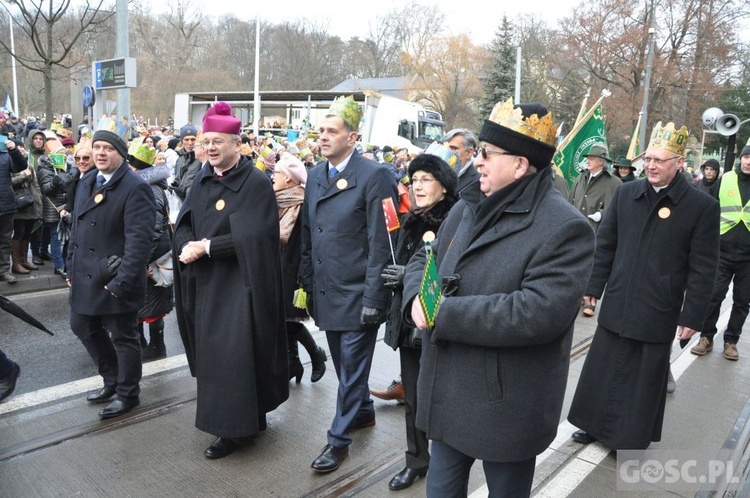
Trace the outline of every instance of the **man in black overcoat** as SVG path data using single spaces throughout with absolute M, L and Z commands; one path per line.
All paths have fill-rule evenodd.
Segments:
M 676 130 L 672 122 L 663 127 L 660 121 L 655 127 L 643 159 L 646 178 L 626 183 L 617 188 L 597 234 L 594 267 L 583 298 L 587 305 L 595 305 L 607 288 L 598 319 L 598 326 L 583 368 L 568 417 L 569 421 L 581 429 L 573 434 L 574 441 L 589 443 L 596 440 L 613 449 L 645 449 L 654 441 L 660 441 L 665 407 L 671 346 L 676 334 L 680 340 L 687 340 L 703 328 L 717 270 L 719 243 L 719 205 L 716 200 L 692 187 L 681 172 L 685 160 L 684 151 L 688 133 L 685 127 Z
M 126 161 L 127 145 L 117 134 L 101 130 L 95 133 L 92 146 L 96 170 L 92 170 L 80 180 L 76 193 L 67 264 L 67 281 L 70 288 L 70 319 L 71 329 L 81 341 L 94 361 L 104 381 L 104 388 L 86 398 L 92 403 L 112 402 L 98 413 L 101 418 L 111 418 L 127 413 L 139 404 L 141 370 L 141 349 L 137 324 L 137 313 L 144 303 L 148 259 L 155 223 L 155 201 L 150 187 L 131 171 Z
M 368 382 L 379 325 L 385 321 L 390 295 L 380 276 L 391 255 L 382 202 L 389 198 L 396 204 L 396 182 L 387 168 L 363 157 L 355 150 L 360 111 L 352 97 L 341 97 L 335 101 L 326 117 L 321 121 L 319 142 L 326 161 L 315 166 L 309 173 L 303 206 L 302 251 L 300 270 L 301 283 L 307 294 L 309 312 L 320 329 L 325 330 L 332 358 L 339 380 L 336 413 L 327 435 L 328 444 L 311 466 L 317 472 L 330 472 L 336 470 L 347 455 L 353 429 L 375 425 L 375 415 Z
M 209 161 L 197 173 L 190 192 L 176 220 L 172 251 L 175 256 L 175 300 L 178 324 L 192 375 L 197 379 L 196 427 L 217 437 L 203 453 L 209 460 L 225 457 L 266 429 L 266 414 L 288 399 L 288 359 L 280 264 L 278 208 L 272 186 L 267 177 L 240 154 L 240 121 L 231 115 L 231 107 L 222 101 L 207 111 L 203 119 L 203 143 Z

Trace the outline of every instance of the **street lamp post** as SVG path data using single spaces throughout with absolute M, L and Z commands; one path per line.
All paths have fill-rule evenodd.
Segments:
M 14 38 L 13 25 L 13 16 L 5 3 L 2 4 L 8 14 L 9 21 L 10 41 L 12 68 L 13 92 L 13 111 L 16 116 L 19 116 L 18 98 L 17 91 L 17 75 Z

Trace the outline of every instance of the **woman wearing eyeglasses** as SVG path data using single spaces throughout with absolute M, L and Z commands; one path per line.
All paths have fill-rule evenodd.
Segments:
M 399 349 L 404 397 L 407 446 L 405 467 L 389 481 L 389 488 L 393 490 L 407 489 L 416 479 L 426 475 L 430 458 L 427 435 L 415 427 L 417 406 L 417 382 L 421 352 L 421 337 L 416 330 L 403 322 L 401 311 L 404 269 L 412 255 L 422 248 L 424 235 L 429 232 L 435 235 L 455 202 L 458 178 L 454 170 L 441 158 L 424 152 L 411 162 L 408 169 L 413 199 L 410 211 L 403 216 L 395 252 L 396 263 L 385 267 L 382 275 L 386 286 L 394 291 L 389 312 L 384 341 L 395 350 Z

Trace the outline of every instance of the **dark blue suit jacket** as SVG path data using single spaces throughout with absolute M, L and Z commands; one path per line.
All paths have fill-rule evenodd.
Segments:
M 84 315 L 115 314 L 138 311 L 144 303 L 148 259 L 152 244 L 155 224 L 156 206 L 152 191 L 148 184 L 130 170 L 127 163 L 123 162 L 110 180 L 100 190 L 94 190 L 98 171 L 93 169 L 81 179 L 77 187 L 67 262 L 68 276 L 72 283 L 70 298 L 71 310 Z M 107 271 L 107 258 L 114 255 L 120 257 L 122 262 L 114 278 Z

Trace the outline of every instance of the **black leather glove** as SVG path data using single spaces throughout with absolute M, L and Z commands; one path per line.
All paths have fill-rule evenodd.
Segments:
M 306 294 L 306 308 L 309 315 L 314 318 L 314 304 L 313 291 L 311 290 L 305 290 Z
M 403 286 L 403 281 L 405 273 L 405 266 L 401 265 L 396 265 L 394 264 L 385 266 L 381 274 L 381 278 L 383 278 L 384 282 L 384 286 L 393 289 L 398 288 Z
M 113 255 L 108 257 L 107 262 L 107 268 L 109 273 L 111 277 L 115 277 L 117 273 L 121 263 L 121 258 L 115 255 Z
M 366 306 L 363 306 L 360 319 L 362 328 L 365 329 L 377 327 L 385 321 L 386 315 L 385 309 L 383 310 Z
M 51 183 L 53 187 L 58 188 L 64 185 L 64 180 L 59 176 L 56 175 L 52 177 Z

